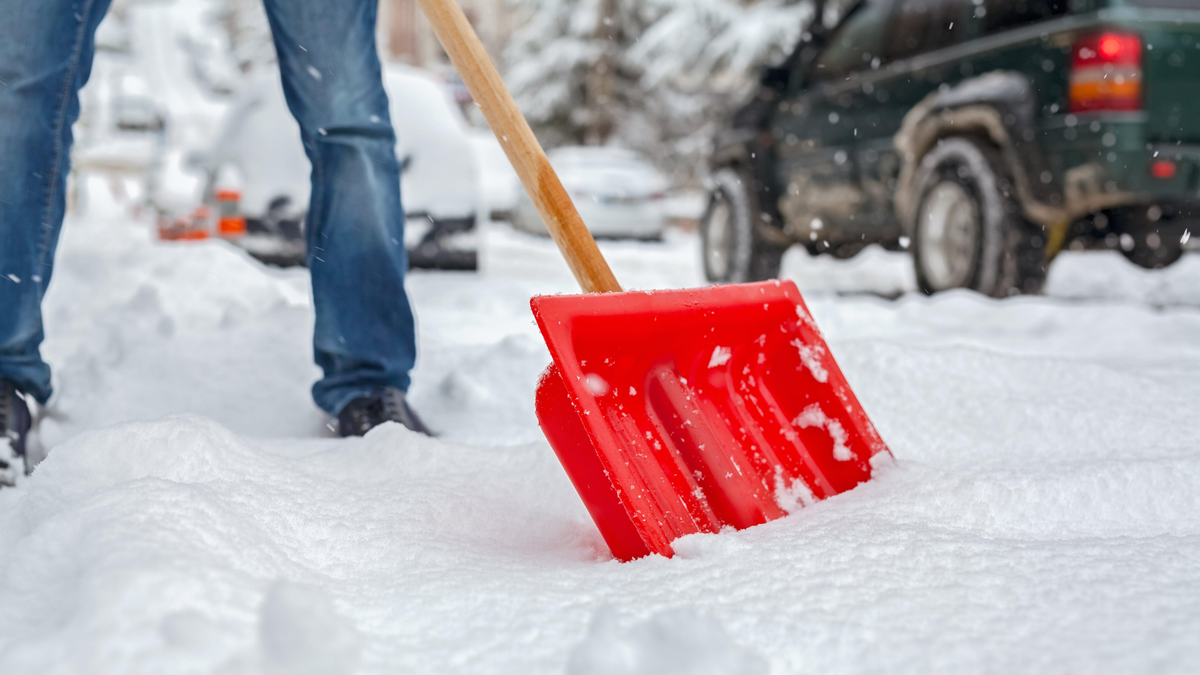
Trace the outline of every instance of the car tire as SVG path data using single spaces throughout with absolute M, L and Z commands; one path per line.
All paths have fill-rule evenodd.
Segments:
M 967 288 L 997 298 L 1023 293 L 1039 293 L 1046 279 L 1045 236 L 1042 229 L 1024 219 L 1010 178 L 996 149 L 967 138 L 953 137 L 941 141 L 924 157 L 916 182 L 919 198 L 913 233 L 913 255 L 918 287 L 927 294 L 958 288 Z
M 1156 247 L 1146 242 L 1147 235 L 1135 238 L 1135 245 L 1129 250 L 1122 249 L 1123 256 L 1135 265 L 1150 270 L 1157 270 L 1162 269 L 1177 262 L 1183 255 L 1182 246 L 1166 246 L 1160 245 Z
M 709 204 L 700 222 L 704 269 L 707 280 L 716 283 L 740 283 L 765 280 L 777 277 L 785 248 L 765 240 L 756 225 L 763 217 L 751 180 L 745 171 L 732 168 L 723 168 L 713 175 Z
M 1183 255 L 1182 238 L 1188 227 L 1181 221 L 1151 221 L 1142 210 L 1139 214 L 1131 218 L 1124 218 L 1126 233 L 1119 238 L 1121 252 L 1127 260 L 1140 267 L 1151 270 L 1162 269 L 1178 261 Z

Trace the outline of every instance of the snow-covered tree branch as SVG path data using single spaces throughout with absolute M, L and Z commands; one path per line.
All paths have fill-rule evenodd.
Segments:
M 526 23 L 514 36 L 505 57 L 510 65 L 506 78 L 524 112 L 547 145 L 613 143 L 643 150 L 683 181 L 698 177 L 709 138 L 750 90 L 757 68 L 783 59 L 803 33 L 813 15 L 811 0 L 512 0 L 527 15 Z

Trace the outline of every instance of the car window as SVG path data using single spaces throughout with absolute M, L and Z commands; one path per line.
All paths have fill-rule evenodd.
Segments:
M 1068 0 L 987 0 L 976 7 L 975 16 L 982 19 L 983 33 L 988 34 L 1023 26 L 1066 14 L 1068 7 Z
M 964 10 L 969 6 L 958 0 L 901 0 L 897 5 L 889 25 L 884 51 L 887 60 L 900 59 L 945 47 L 955 43 L 964 30 Z
M 871 68 L 873 60 L 877 66 L 882 56 L 881 47 L 887 2 L 865 2 L 853 11 L 833 34 L 829 43 L 817 58 L 813 67 L 814 76 L 820 80 L 841 79 L 855 71 Z

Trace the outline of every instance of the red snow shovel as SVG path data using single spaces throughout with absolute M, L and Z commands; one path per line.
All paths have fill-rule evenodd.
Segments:
M 673 555 L 672 540 L 688 534 L 754 526 L 849 489 L 871 478 L 871 457 L 887 450 L 846 381 L 793 283 L 777 281 L 676 291 L 623 292 L 460 8 L 451 0 L 419 0 L 439 38 L 495 133 L 586 295 L 534 297 L 531 304 L 554 361 L 540 379 L 536 409 L 543 430 L 615 557 L 625 561 L 651 554 Z

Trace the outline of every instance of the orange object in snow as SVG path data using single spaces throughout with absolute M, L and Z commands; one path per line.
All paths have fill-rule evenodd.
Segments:
M 174 239 L 181 240 L 195 241 L 198 240 L 204 240 L 209 238 L 209 233 L 207 229 L 198 228 L 181 231 Z
M 206 223 L 202 221 L 196 223 L 181 219 L 177 219 L 164 223 L 159 222 L 158 229 L 158 235 L 161 240 L 168 241 L 192 241 L 208 239 L 210 235 Z
M 193 210 L 190 216 L 185 218 L 179 217 L 168 219 L 164 216 L 160 216 L 158 227 L 158 234 L 160 239 L 166 241 L 188 241 L 205 240 L 210 237 L 210 226 L 211 210 L 208 206 L 202 205 Z
M 238 237 L 246 234 L 246 222 L 244 218 L 240 216 L 233 216 L 229 217 L 222 217 L 218 223 L 218 234 L 222 237 Z
M 775 282 L 648 293 L 624 293 L 621 289 L 541 148 L 459 6 L 451 0 L 420 0 L 428 19 L 490 125 L 586 295 L 536 297 L 530 303 L 554 361 L 539 383 L 536 409 L 543 430 L 614 555 L 623 561 L 650 554 L 673 555 L 672 540 L 687 534 L 749 527 L 785 515 L 788 511 L 850 489 L 871 477 L 871 457 L 888 452 L 839 369 L 792 282 Z
M 246 234 L 246 219 L 238 213 L 240 202 L 240 192 L 235 190 L 218 190 L 215 194 L 218 215 L 217 234 L 224 238 L 240 237 Z

